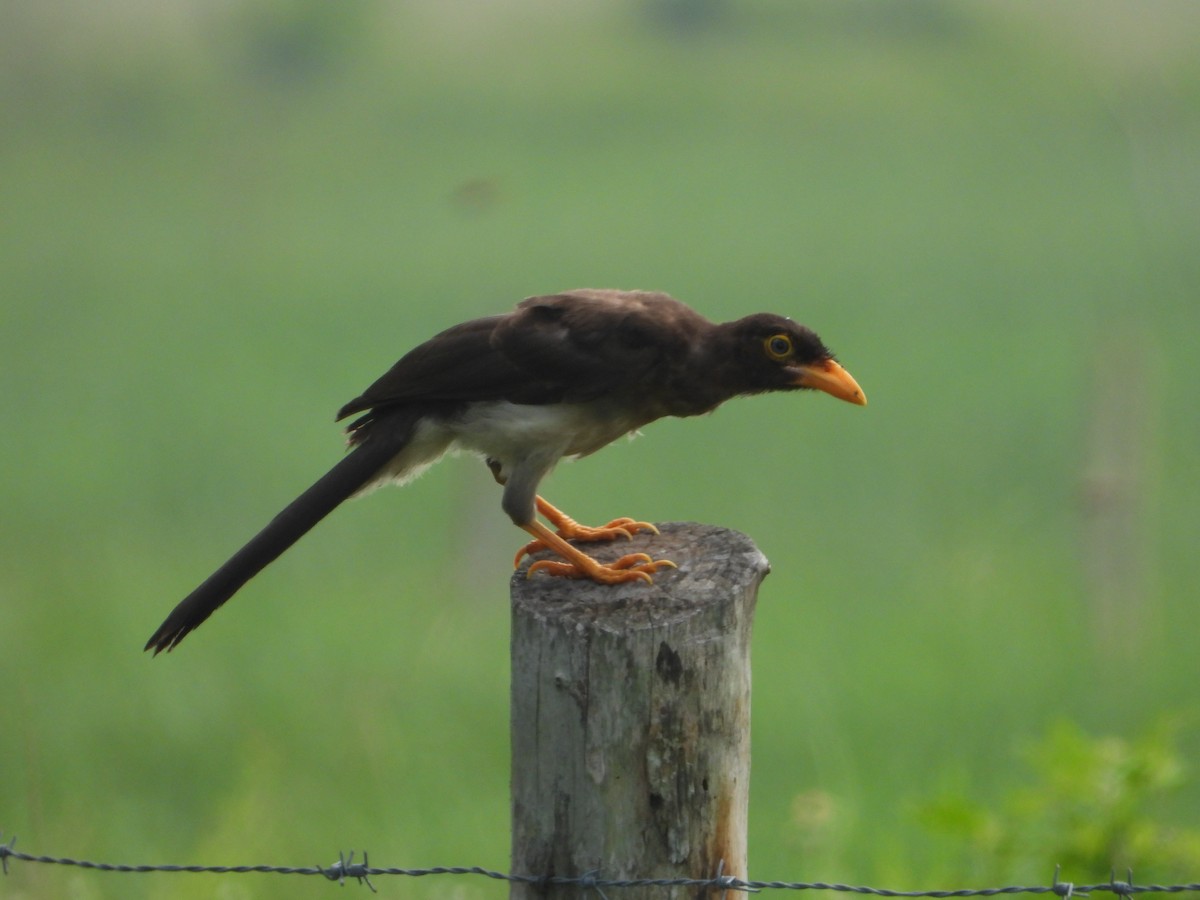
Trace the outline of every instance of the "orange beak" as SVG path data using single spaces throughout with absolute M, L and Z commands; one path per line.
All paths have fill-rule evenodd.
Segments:
M 795 367 L 796 376 L 793 382 L 797 386 L 819 390 L 839 399 L 858 405 L 867 405 L 867 400 L 865 394 L 847 370 L 832 360 Z

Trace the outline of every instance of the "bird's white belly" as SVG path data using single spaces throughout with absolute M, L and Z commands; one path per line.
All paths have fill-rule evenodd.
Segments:
M 503 402 L 471 404 L 461 416 L 447 426 L 453 431 L 455 446 L 501 461 L 512 461 L 548 451 L 556 456 L 582 456 L 594 452 L 617 438 L 634 430 L 642 423 L 627 416 L 614 415 L 590 405 L 555 404 L 551 405 L 526 405 Z
M 634 430 L 642 423 L 627 416 L 614 415 L 593 406 L 571 405 L 526 405 L 503 402 L 472 403 L 459 415 L 450 419 L 425 418 L 417 426 L 411 439 L 360 493 L 366 493 L 385 483 L 404 484 L 416 478 L 448 452 L 463 451 L 498 461 L 505 479 L 516 466 L 532 466 L 534 471 L 548 472 L 557 460 L 565 456 L 577 457 L 594 452 L 617 438 Z

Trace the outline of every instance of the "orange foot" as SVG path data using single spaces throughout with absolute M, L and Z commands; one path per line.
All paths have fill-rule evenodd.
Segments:
M 558 528 L 557 533 L 536 520 L 522 527 L 536 538 L 520 550 L 515 558 L 515 565 L 527 553 L 548 549 L 566 561 L 539 560 L 532 563 L 527 571 L 527 577 L 540 570 L 557 577 L 588 578 L 599 583 L 610 584 L 641 580 L 652 584 L 652 575 L 661 568 L 677 566 L 670 560 L 656 560 L 644 553 L 628 554 L 611 563 L 603 564 L 567 542 L 569 538 L 586 541 L 611 540 L 621 536 L 631 539 L 636 530 L 646 530 L 657 533 L 657 529 L 651 524 L 624 518 L 615 520 L 600 528 L 581 526 L 539 497 L 537 501 L 538 510 Z
M 536 500 L 538 512 L 555 526 L 557 535 L 565 540 L 573 540 L 585 542 L 613 540 L 619 538 L 632 539 L 633 534 L 639 531 L 645 531 L 656 534 L 658 530 L 652 523 L 639 521 L 626 517 L 617 518 L 600 527 L 594 527 L 581 525 L 564 513 L 538 496 Z M 540 538 L 523 546 L 517 553 L 514 559 L 514 567 L 526 555 L 553 548 Z
M 578 562 L 564 562 L 541 560 L 533 562 L 527 572 L 527 578 L 538 570 L 553 576 L 580 579 L 586 578 L 605 584 L 613 584 L 639 580 L 643 580 L 647 583 L 653 583 L 652 574 L 665 567 L 676 568 L 671 560 L 654 560 L 648 554 L 642 553 L 629 554 L 609 563 L 603 564 L 581 552 L 582 561 Z

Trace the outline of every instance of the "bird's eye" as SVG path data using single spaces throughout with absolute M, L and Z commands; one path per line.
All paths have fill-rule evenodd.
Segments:
M 790 337 L 784 334 L 778 334 L 766 339 L 764 345 L 767 355 L 773 359 L 778 360 L 782 360 L 787 358 L 791 355 L 793 347 Z

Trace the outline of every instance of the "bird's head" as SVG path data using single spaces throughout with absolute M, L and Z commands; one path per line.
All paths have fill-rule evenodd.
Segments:
M 823 391 L 839 399 L 859 405 L 867 405 L 866 396 L 853 377 L 836 360 L 833 354 L 812 330 L 787 318 L 770 314 L 756 314 L 731 323 L 729 327 L 735 350 L 734 356 L 740 375 L 745 381 L 749 392 L 800 389 L 813 389 Z

